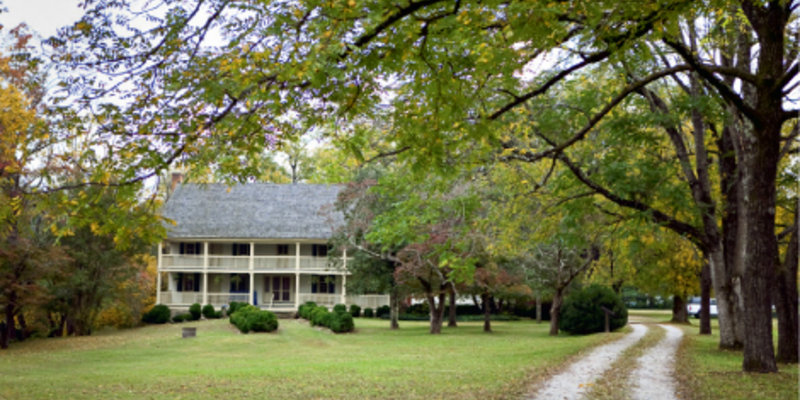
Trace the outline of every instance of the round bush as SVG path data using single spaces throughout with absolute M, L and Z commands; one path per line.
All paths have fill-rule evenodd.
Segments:
M 172 321 L 176 323 L 181 323 L 185 321 L 189 321 L 193 320 L 192 315 L 188 314 L 180 314 L 172 317 Z
M 214 308 L 212 304 L 208 304 L 202 307 L 202 315 L 207 319 L 219 318 L 217 313 Z
M 388 305 L 384 305 L 377 308 L 375 313 L 377 318 L 382 318 L 385 316 L 388 318 L 390 314 L 391 310 L 391 309 Z
M 337 313 L 342 312 L 347 312 L 347 310 L 346 305 L 342 304 L 336 304 L 333 308 L 333 312 Z
M 299 307 L 298 311 L 298 315 L 302 318 L 309 320 L 310 320 L 311 313 L 317 306 L 315 302 L 313 302 L 309 301 Z
M 155 305 L 152 309 L 143 315 L 142 320 L 143 322 L 151 324 L 163 324 L 170 321 L 171 313 L 169 308 L 165 305 L 158 304 L 160 305 Z
M 237 302 L 233 301 L 229 303 L 228 314 L 228 315 L 232 315 L 233 314 L 241 307 L 242 307 L 249 304 L 248 303 L 242 302 Z
M 610 330 L 616 330 L 626 325 L 628 314 L 623 302 L 610 288 L 599 285 L 592 285 L 568 296 L 562 307 L 559 325 L 560 329 L 571 334 L 585 334 L 599 332 L 603 332 L 605 328 L 605 313 L 601 307 L 605 307 L 613 311 L 614 315 L 610 316 Z
M 372 308 L 365 308 L 364 311 L 364 317 L 367 318 L 372 318 L 374 317 L 374 313 Z
M 360 317 L 361 313 L 361 309 L 360 306 L 354 304 L 350 306 L 350 308 L 349 313 L 350 311 L 351 316 L 356 317 Z
M 354 327 L 353 316 L 346 312 L 342 312 L 340 313 L 334 313 L 329 316 L 328 320 L 329 324 L 328 326 L 333 332 L 338 333 L 349 332 L 353 331 Z
M 313 326 L 328 326 L 328 320 L 330 316 L 330 312 L 324 306 L 318 306 L 312 311 L 310 320 Z
M 278 327 L 277 317 L 271 312 L 262 310 L 255 306 L 246 304 L 246 305 L 238 307 L 237 311 L 231 315 L 230 320 L 231 324 L 235 325 L 241 332 L 246 333 L 251 331 L 258 332 L 270 332 L 276 330 Z
M 189 320 L 199 320 L 201 315 L 201 306 L 199 303 L 195 303 L 190 306 L 189 311 L 190 316 Z

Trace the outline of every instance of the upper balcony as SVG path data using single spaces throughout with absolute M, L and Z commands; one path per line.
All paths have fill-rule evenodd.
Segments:
M 311 244 L 233 243 L 211 242 L 166 242 L 161 247 L 159 266 L 160 270 L 165 271 L 175 270 L 186 271 L 275 272 L 291 272 L 295 271 L 310 272 L 323 272 L 332 273 L 343 272 L 342 268 L 349 258 L 334 260 L 327 255 L 327 248 L 322 244 Z

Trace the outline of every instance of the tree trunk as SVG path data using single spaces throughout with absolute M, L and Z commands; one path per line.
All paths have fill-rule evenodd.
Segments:
M 554 294 L 550 312 L 550 328 L 549 335 L 554 336 L 558 336 L 559 326 L 560 312 L 562 301 L 563 288 L 556 288 L 555 294 Z
M 15 325 L 14 320 L 13 305 L 9 304 L 5 308 L 5 321 L 4 326 L 0 335 L 0 349 L 7 349 L 12 338 L 14 334 Z
M 398 320 L 399 312 L 399 296 L 398 289 L 396 285 L 392 285 L 390 293 L 390 329 L 394 330 L 399 328 Z
M 798 287 L 797 283 L 798 269 L 798 253 L 800 245 L 800 223 L 795 222 L 794 230 L 790 237 L 784 260 L 780 265 L 776 279 L 776 292 L 775 305 L 778 318 L 778 344 L 776 361 L 786 363 L 797 363 L 800 356 L 800 350 L 798 332 Z M 800 217 L 797 207 L 795 213 Z
M 688 313 L 686 307 L 686 303 L 683 296 L 676 294 L 673 296 L 673 300 L 672 317 L 671 322 L 676 323 L 681 323 L 688 324 Z
M 742 348 L 743 344 L 737 340 L 736 333 L 736 325 L 737 323 L 735 310 L 736 304 L 736 296 L 734 292 L 732 284 L 725 269 L 724 256 L 721 248 L 715 247 L 709 250 L 708 259 L 710 266 L 713 287 L 716 294 L 718 313 L 718 318 L 720 337 L 719 347 L 722 349 L 737 350 Z
M 440 334 L 443 323 L 444 304 L 446 299 L 445 297 L 445 293 L 440 293 L 438 296 L 438 305 L 435 298 L 430 292 L 426 297 L 429 304 L 430 316 L 430 334 Z
M 20 327 L 20 333 L 17 338 L 19 341 L 23 341 L 27 339 L 28 337 L 28 329 L 26 321 L 24 317 L 24 313 L 20 313 L 17 315 L 17 319 L 19 323 Z
M 486 332 L 491 332 L 491 315 L 489 307 L 484 307 L 484 322 L 483 331 Z M 488 293 L 483 293 L 481 296 L 484 304 L 488 303 L 489 297 L 490 296 Z
M 541 299 L 541 295 L 537 294 L 536 299 L 536 322 L 541 324 L 542 320 L 542 310 Z
M 710 321 L 710 303 L 711 281 L 711 272 L 709 263 L 705 262 L 702 269 L 701 276 L 701 301 L 700 324 L 699 334 L 704 335 L 709 335 L 712 333 Z
M 721 292 L 717 292 L 717 299 L 723 298 L 731 306 L 734 324 L 733 328 L 734 336 L 733 346 L 721 346 L 731 349 L 739 349 L 743 347 L 744 339 L 744 327 L 740 320 L 743 309 L 741 289 L 741 279 L 743 271 L 743 265 L 738 243 L 743 240 L 747 240 L 744 236 L 746 221 L 740 210 L 743 206 L 743 202 L 741 186 L 741 177 L 737 157 L 740 152 L 734 141 L 734 134 L 741 134 L 741 126 L 729 124 L 722 131 L 718 144 L 720 148 L 719 167 L 720 182 L 722 198 L 722 247 L 725 273 L 720 286 L 726 289 Z M 737 114 L 736 109 L 731 109 L 730 113 Z
M 456 304 L 455 291 L 451 283 L 450 287 L 449 296 L 448 325 L 448 327 L 457 327 L 456 314 Z

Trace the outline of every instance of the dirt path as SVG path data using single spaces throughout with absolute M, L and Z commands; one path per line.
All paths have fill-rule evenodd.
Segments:
M 632 324 L 633 332 L 614 342 L 598 347 L 586 356 L 574 363 L 565 371 L 549 379 L 541 389 L 527 398 L 531 400 L 577 400 L 582 398 L 591 387 L 591 384 L 607 370 L 623 351 L 637 342 L 647 333 L 647 326 L 639 324 Z
M 636 368 L 630 378 L 632 391 L 631 396 L 633 400 L 676 400 L 676 385 L 672 373 L 675 366 L 675 355 L 683 336 L 683 329 L 666 325 L 658 325 L 666 331 L 666 336 L 657 344 L 649 349 L 638 359 Z

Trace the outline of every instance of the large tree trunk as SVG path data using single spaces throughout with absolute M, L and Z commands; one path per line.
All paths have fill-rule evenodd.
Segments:
M 704 335 L 709 335 L 712 333 L 710 321 L 710 303 L 711 281 L 711 273 L 709 264 L 705 261 L 701 274 L 701 301 L 700 324 L 699 334 Z
M 440 334 L 443 323 L 444 305 L 446 299 L 445 297 L 445 293 L 440 293 L 438 296 L 438 304 L 433 294 L 428 293 L 426 297 L 429 304 L 430 316 L 430 334 Z
M 729 278 L 726 272 L 723 253 L 720 247 L 711 248 L 707 257 L 709 261 L 712 278 L 713 287 L 716 294 L 718 313 L 718 318 L 720 337 L 719 347 L 722 349 L 742 349 L 743 343 L 737 340 L 736 331 L 736 326 L 737 322 L 735 310 L 737 297 L 734 292 L 732 283 Z
M 549 335 L 554 336 L 558 336 L 559 327 L 560 311 L 562 303 L 563 288 L 556 288 L 555 294 L 554 294 L 550 312 L 550 328 Z
M 390 329 L 398 329 L 399 327 L 398 319 L 399 315 L 399 295 L 397 286 L 393 285 L 390 292 Z
M 456 304 L 455 291 L 451 283 L 448 296 L 449 298 L 448 322 L 448 327 L 457 327 L 456 314 Z
M 672 317 L 671 322 L 678 323 L 688 323 L 688 313 L 686 307 L 686 303 L 684 297 L 677 294 L 673 296 L 673 300 Z
M 484 323 L 483 332 L 491 332 L 491 313 L 489 307 L 484 307 Z M 490 296 L 488 293 L 484 293 L 481 295 L 482 301 L 485 305 L 488 303 Z
M 738 153 L 733 137 L 735 133 L 740 133 L 742 128 L 732 121 L 722 131 L 718 144 L 720 148 L 719 167 L 720 182 L 722 198 L 722 248 L 724 260 L 725 279 L 720 286 L 724 287 L 723 295 L 717 294 L 717 299 L 721 298 L 731 305 L 734 318 L 734 346 L 726 348 L 738 349 L 744 346 L 744 325 L 740 322 L 740 317 L 743 312 L 743 304 L 741 290 L 741 280 L 743 269 L 741 254 L 737 253 L 739 247 L 737 243 L 747 239 L 743 236 L 746 223 L 743 214 L 739 212 L 743 205 L 741 186 L 741 176 L 736 157 Z M 736 110 L 732 108 L 730 112 L 736 114 Z
M 778 317 L 778 344 L 776 361 L 786 363 L 797 363 L 800 356 L 800 350 L 798 332 L 798 288 L 797 284 L 798 270 L 798 253 L 800 245 L 800 236 L 798 232 L 800 228 L 800 223 L 796 222 L 787 247 L 785 257 L 779 268 L 776 279 L 776 293 L 775 304 Z

